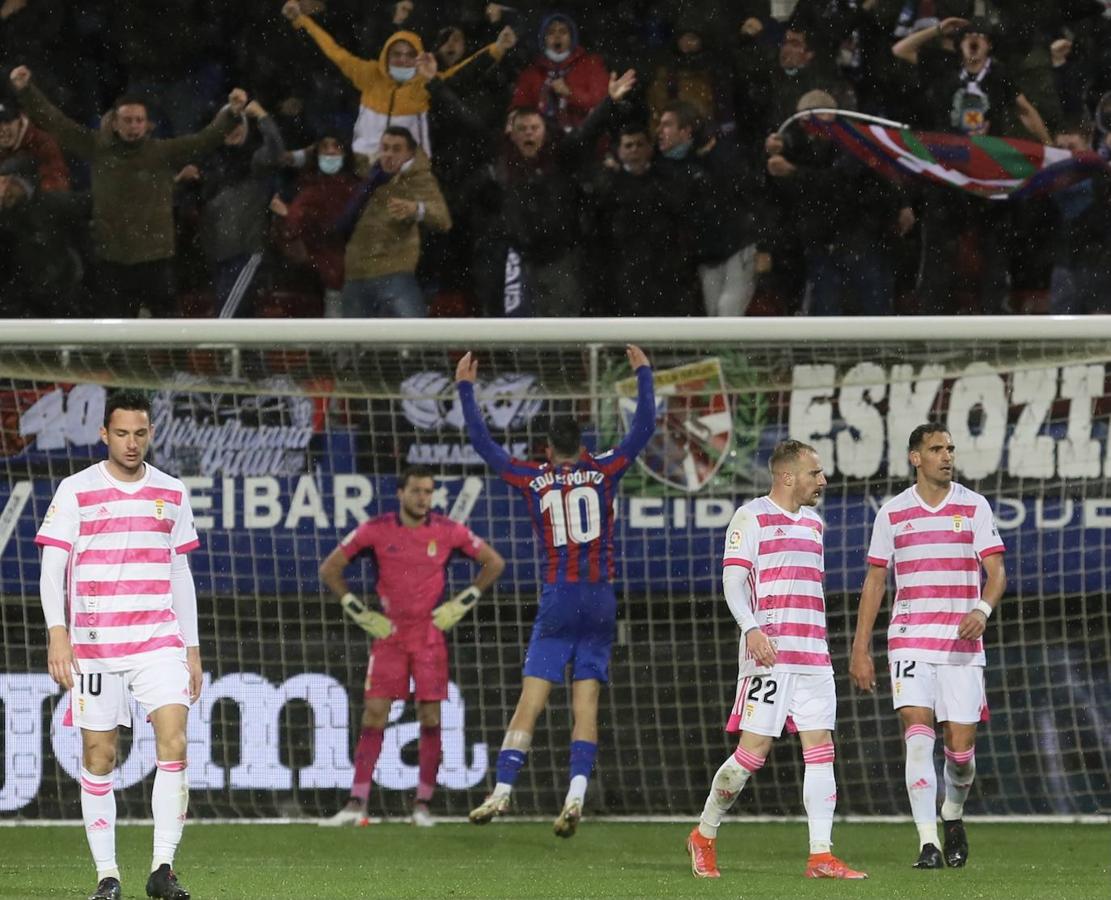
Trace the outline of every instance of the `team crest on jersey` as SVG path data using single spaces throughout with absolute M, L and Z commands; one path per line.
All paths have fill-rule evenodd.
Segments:
M 435 540 L 431 540 L 427 547 L 427 555 L 430 557 L 435 557 L 437 553 L 437 545 Z
M 165 516 L 165 500 L 159 498 L 154 501 L 155 510 L 154 511 L 155 519 L 162 520 Z
M 954 532 L 958 533 L 963 530 L 963 517 L 958 514 L 952 517 L 953 521 L 953 525 L 952 527 Z
M 692 493 L 704 487 L 719 470 L 733 446 L 733 417 L 720 358 L 713 358 L 653 373 L 656 398 L 656 432 L 637 462 L 648 474 L 667 485 Z M 637 380 L 633 378 L 616 383 L 619 413 L 626 429 L 631 425 L 636 410 Z

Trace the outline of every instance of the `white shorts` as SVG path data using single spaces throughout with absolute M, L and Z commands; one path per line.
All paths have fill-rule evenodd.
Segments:
M 71 691 L 71 707 L 73 723 L 76 727 L 93 731 L 110 731 L 119 726 L 131 727 L 132 719 L 129 698 L 134 697 L 147 715 L 160 707 L 171 704 L 190 705 L 189 670 L 185 660 L 171 657 L 152 660 L 141 668 L 123 672 L 74 674 L 74 687 Z
M 905 660 L 890 663 L 894 709 L 910 706 L 933 710 L 936 721 L 963 724 L 975 724 L 988 719 L 983 666 L 937 664 L 920 661 Z
M 780 737 L 789 717 L 793 731 L 834 731 L 836 719 L 836 698 L 833 673 L 810 674 L 774 671 L 767 675 L 754 675 L 741 679 L 727 732 L 745 731 L 775 738 Z

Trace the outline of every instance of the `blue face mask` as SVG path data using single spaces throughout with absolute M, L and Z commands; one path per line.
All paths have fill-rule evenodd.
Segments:
M 389 73 L 392 79 L 399 82 L 406 82 L 412 79 L 416 73 L 416 67 L 404 67 L 391 65 L 389 68 Z
M 571 50 L 561 51 L 563 52 L 557 52 L 549 49 L 545 49 L 545 54 L 548 59 L 555 63 L 560 63 L 568 59 L 571 54 Z
M 330 155 L 319 155 L 317 159 L 319 169 L 323 174 L 332 175 L 337 174 L 342 168 L 344 157 L 341 155 Z
M 661 151 L 666 158 L 674 160 L 680 160 L 686 157 L 692 146 L 692 142 L 686 141 L 675 145 L 668 149 Z

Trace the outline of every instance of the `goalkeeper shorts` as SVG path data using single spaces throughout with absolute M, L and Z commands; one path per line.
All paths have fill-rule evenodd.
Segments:
M 438 701 L 448 698 L 448 652 L 445 640 L 415 643 L 404 639 L 404 635 L 396 634 L 388 638 L 373 641 L 367 668 L 364 695 L 369 698 L 408 699 L 411 695 L 418 701 Z
M 541 593 L 539 610 L 534 624 L 522 674 L 563 684 L 567 667 L 570 662 L 572 681 L 589 680 L 608 681 L 608 666 L 615 633 L 616 613 L 616 600 L 612 584 L 568 584 L 545 586 Z

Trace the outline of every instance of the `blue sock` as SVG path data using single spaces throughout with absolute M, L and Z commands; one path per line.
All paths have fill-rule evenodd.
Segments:
M 572 741 L 570 748 L 570 761 L 569 765 L 571 778 L 578 776 L 590 777 L 593 769 L 597 753 L 597 743 L 585 741 Z
M 502 749 L 498 754 L 496 766 L 496 782 L 507 784 L 511 786 L 515 784 L 516 779 L 527 758 L 527 752 L 515 749 Z

